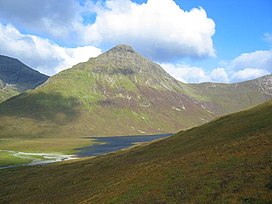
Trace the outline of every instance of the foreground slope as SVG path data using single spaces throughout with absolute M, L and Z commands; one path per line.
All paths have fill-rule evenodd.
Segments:
M 233 89 L 224 88 L 224 93 L 217 98 L 204 90 L 191 84 L 185 84 L 176 80 L 164 71 L 160 66 L 141 56 L 129 46 L 119 45 L 95 58 L 91 59 L 85 63 L 81 63 L 50 78 L 46 83 L 34 90 L 20 95 L 0 104 L 0 138 L 29 138 L 54 137 L 76 138 L 93 135 L 119 135 L 146 134 L 174 132 L 201 124 L 221 115 L 247 108 L 265 101 L 272 96 L 262 92 L 253 87 L 247 87 L 235 92 L 247 99 L 253 91 L 259 94 L 254 96 L 254 100 L 245 103 L 238 98 L 229 96 L 223 97 L 225 93 L 232 93 Z M 232 101 L 228 106 L 221 107 L 230 97 Z
M 32 69 L 18 60 L 7 56 L 0 55 L 0 102 L 1 102 L 11 97 L 16 95 L 29 89 L 33 89 L 44 82 L 49 78 L 45 75 L 40 73 L 39 72 Z
M 87 159 L 70 163 L 65 163 L 39 167 L 28 167 L 3 170 L 0 174 L 1 187 L 0 198 L 2 202 L 27 203 L 38 202 L 47 203 L 180 203 L 186 202 L 191 203 L 271 203 L 272 199 L 272 118 L 272 100 L 252 109 L 226 116 L 190 130 L 180 132 L 174 136 L 148 145 L 144 145 L 130 150 L 91 159 Z

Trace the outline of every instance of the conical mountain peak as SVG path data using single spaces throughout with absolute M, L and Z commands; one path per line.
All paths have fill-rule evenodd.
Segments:
M 171 81 L 170 84 L 176 80 L 170 76 L 170 75 L 157 64 L 144 57 L 140 54 L 135 51 L 130 45 L 118 45 L 112 48 L 106 52 L 100 55 L 96 58 L 92 59 L 88 62 L 91 66 L 89 66 L 93 72 L 98 73 L 110 75 L 107 77 L 115 77 L 115 75 L 124 75 L 132 77 L 138 76 L 137 82 L 141 81 L 144 83 L 147 81 L 151 81 L 146 83 L 157 85 L 156 86 L 166 79 Z
M 130 52 L 134 53 L 135 52 L 134 49 L 129 45 L 122 44 L 118 45 L 109 50 L 108 52 L 122 52 L 120 53 L 126 52 Z
M 110 50 L 86 62 L 80 63 L 53 76 L 44 84 L 35 89 L 8 100 L 0 104 L 0 139 L 12 135 L 19 138 L 25 135 L 35 136 L 52 137 L 52 133 L 56 132 L 59 138 L 71 137 L 76 138 L 93 135 L 115 135 L 146 134 L 176 132 L 183 128 L 190 128 L 224 114 L 236 111 L 250 107 L 272 97 L 271 92 L 264 92 L 263 88 L 269 89 L 271 82 L 265 79 L 256 86 L 253 82 L 235 85 L 216 84 L 212 86 L 208 84 L 184 84 L 176 80 L 157 64 L 142 56 L 127 45 L 118 45 Z

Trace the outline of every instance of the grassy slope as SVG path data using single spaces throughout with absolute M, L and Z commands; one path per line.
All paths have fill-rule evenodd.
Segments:
M 34 90 L 11 99 L 0 105 L 0 138 L 66 137 L 71 138 L 94 135 L 119 135 L 138 134 L 143 131 L 148 133 L 167 132 L 176 132 L 177 130 L 187 128 L 203 122 L 200 118 L 209 120 L 213 117 L 203 109 L 193 102 L 195 97 L 202 97 L 196 94 L 193 88 L 184 84 L 182 85 L 172 78 L 160 67 L 135 53 L 126 53 L 119 54 L 112 51 L 101 55 L 96 59 L 91 59 L 86 63 L 81 63 L 50 78 L 45 84 Z M 180 104 L 181 100 L 186 103 L 187 110 L 183 110 Z M 178 98 L 182 93 L 188 97 Z M 175 110 L 173 106 L 177 107 L 180 111 Z M 121 58 L 116 62 L 116 56 Z M 143 107 L 150 105 L 151 103 L 151 107 Z
M 205 90 L 206 86 L 202 85 L 185 84 L 177 81 L 171 77 L 159 66 L 131 50 L 121 49 L 117 47 L 95 58 L 91 58 L 88 62 L 79 64 L 70 69 L 63 71 L 47 80 L 44 84 L 36 89 L 20 95 L 0 104 L 0 138 L 53 138 L 57 137 L 64 138 L 76 138 L 93 135 L 127 135 L 175 132 L 182 129 L 190 128 L 208 121 L 220 115 L 241 110 L 268 100 L 265 95 L 248 86 L 242 89 L 229 88 L 233 85 L 220 85 L 215 91 L 210 89 Z
M 7 86 L 5 86 L 3 82 L 0 79 L 0 103 L 14 96 L 19 94 L 19 92 L 14 88 Z
M 0 166 L 5 166 L 14 165 L 28 163 L 32 161 L 30 159 L 20 158 L 12 155 L 8 152 L 6 152 L 0 151 Z
M 0 103 L 10 98 L 19 94 L 19 92 L 11 88 L 5 88 L 1 89 L 0 87 Z
M 184 202 L 197 203 L 209 203 L 213 202 L 222 203 L 268 203 L 272 201 L 272 147 L 272 100 L 264 104 L 249 110 L 226 116 L 196 128 L 181 132 L 174 136 L 151 144 L 135 148 L 131 150 L 85 160 L 74 162 L 50 165 L 42 167 L 28 167 L 4 170 L 0 172 L 1 189 L 0 196 L 2 202 L 27 203 L 31 202 L 56 203 L 73 203 L 77 202 L 86 203 L 180 203 Z

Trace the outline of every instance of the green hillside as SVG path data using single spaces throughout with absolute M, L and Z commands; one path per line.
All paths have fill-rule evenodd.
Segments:
M 214 116 L 202 108 L 198 102 L 202 100 L 202 96 L 198 95 L 189 85 L 183 84 L 177 81 L 168 74 L 158 65 L 137 54 L 131 47 L 120 45 L 95 58 L 91 58 L 88 62 L 79 64 L 52 77 L 48 81 L 38 88 L 11 99 L 5 102 L 0 105 L 0 138 L 21 137 L 79 137 L 93 135 L 118 135 L 141 134 L 150 134 L 160 132 L 174 132 L 180 129 L 185 129 L 212 119 Z
M 91 159 L 85 159 L 72 162 L 61 163 L 45 166 L 26 167 L 2 170 L 0 176 L 1 185 L 0 198 L 2 203 L 110 203 L 271 203 L 272 199 L 272 168 L 272 116 L 272 100 L 252 109 L 223 117 L 198 127 L 183 131 L 169 138 L 155 142 L 149 145 L 143 145 L 133 149 Z
M 234 85 L 221 85 L 225 87 L 213 92 L 206 91 L 203 85 L 185 84 L 177 81 L 163 70 L 160 66 L 141 56 L 129 46 L 119 45 L 95 58 L 91 58 L 87 62 L 78 64 L 48 79 L 44 84 L 33 90 L 6 101 L 0 105 L 0 138 L 14 139 L 15 143 L 16 138 L 79 138 L 92 135 L 125 135 L 146 134 L 175 132 L 202 124 L 224 114 L 241 110 L 262 103 L 272 96 L 254 87 L 246 86 L 242 89 L 228 89 Z M 256 93 L 249 101 L 252 92 Z M 218 91 L 220 98 L 216 95 Z

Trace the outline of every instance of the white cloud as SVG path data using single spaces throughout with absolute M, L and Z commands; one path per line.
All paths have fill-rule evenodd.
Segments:
M 107 0 L 103 6 L 99 5 L 96 9 L 97 14 L 95 23 L 88 25 L 86 31 L 83 35 L 85 42 L 105 45 L 126 44 L 130 44 L 137 50 L 146 56 L 159 61 L 165 61 L 182 57 L 199 57 L 214 56 L 215 52 L 213 45 L 212 37 L 215 32 L 215 24 L 213 20 L 207 17 L 205 10 L 201 8 L 195 8 L 190 11 L 184 11 L 172 0 L 148 0 L 147 3 L 140 4 L 134 3 L 129 0 Z
M 147 3 L 138 4 L 130 0 L 100 0 L 94 1 L 88 0 L 84 1 L 70 0 L 61 1 L 51 0 L 44 1 L 30 0 L 18 1 L 20 0 L 4 1 L 0 1 L 0 22 L 6 25 L 11 23 L 19 30 L 26 34 L 25 32 L 55 41 L 62 44 L 68 44 L 74 46 L 90 44 L 106 48 L 109 48 L 117 44 L 130 44 L 137 50 L 149 58 L 159 61 L 168 61 L 182 57 L 197 57 L 215 56 L 212 38 L 215 32 L 215 24 L 213 20 L 207 17 L 205 10 L 201 8 L 195 8 L 190 11 L 185 11 L 176 4 L 174 0 L 147 0 Z M 91 15 L 97 18 L 89 17 Z
M 210 81 L 217 82 L 222 82 L 226 83 L 229 82 L 229 78 L 227 73 L 224 68 L 215 68 L 217 69 L 213 69 L 210 74 Z
M 174 0 L 149 0 L 145 3 L 138 4 L 129 0 L 100 0 L 94 1 L 88 0 L 84 1 L 70 0 L 60 1 L 50 0 L 44 1 L 28 0 L 21 1 L 17 0 L 7 1 L 0 0 L 0 54 L 16 57 L 33 68 L 50 75 L 101 53 L 101 49 L 91 46 L 83 46 L 92 44 L 106 48 L 120 43 L 132 45 L 137 51 L 154 60 L 166 63 L 162 64 L 168 72 L 181 81 L 190 82 L 202 82 L 206 81 L 223 82 L 233 82 L 251 79 L 266 74 L 272 73 L 272 50 L 260 50 L 249 53 L 244 53 L 229 62 L 225 62 L 218 65 L 222 67 L 208 71 L 200 67 L 180 64 L 168 64 L 183 57 L 202 57 L 215 55 L 212 38 L 215 32 L 215 24 L 213 20 L 207 17 L 205 10 L 201 8 L 195 8 L 190 11 L 185 11 L 176 4 Z M 72 48 L 62 47 L 52 41 L 64 44 L 81 46 L 83 47 Z M 271 43 L 272 37 L 271 33 L 265 33 L 263 37 L 266 42 Z M 96 19 L 83 19 L 90 14 L 95 15 Z
M 272 73 L 272 50 L 260 50 L 254 52 L 248 53 L 244 53 L 234 59 L 230 63 L 224 62 L 225 67 L 217 68 L 206 72 L 204 68 L 197 67 L 193 67 L 189 65 L 175 64 L 161 64 L 162 67 L 171 75 L 175 78 L 181 81 L 191 83 L 212 81 L 210 82 L 221 82 L 225 83 L 234 82 L 239 82 L 254 79 L 262 76 L 267 75 Z
M 249 53 L 244 53 L 232 60 L 227 68 L 228 71 L 230 76 L 230 80 L 233 82 L 237 82 L 241 81 L 254 79 L 272 73 L 272 50 L 259 50 Z
M 14 57 L 20 60 L 31 67 L 49 75 L 55 74 L 57 72 L 70 67 L 73 65 L 83 61 L 87 61 L 90 57 L 94 57 L 100 54 L 101 50 L 95 47 L 91 46 L 80 47 L 74 48 L 68 48 L 62 47 L 46 39 L 41 38 L 33 35 L 27 35 L 20 33 L 17 29 L 10 25 L 5 26 L 0 23 L 0 54 L 9 56 Z
M 262 69 L 250 68 L 245 68 L 247 69 L 240 70 L 236 72 L 234 72 L 231 78 L 232 81 L 234 82 L 238 81 L 242 81 L 254 79 L 271 73 L 266 70 Z
M 199 67 L 193 67 L 189 65 L 177 64 L 172 64 L 166 63 L 168 64 L 160 64 L 165 70 L 167 72 L 172 76 L 178 80 L 187 83 L 196 83 L 205 82 L 209 81 L 209 78 L 203 69 Z
M 193 67 L 189 65 L 175 64 L 160 64 L 169 74 L 178 80 L 187 83 L 215 82 L 220 83 L 239 82 L 254 79 L 271 73 L 266 70 L 262 69 L 250 68 L 248 68 L 236 71 L 231 71 L 227 72 L 226 69 L 222 68 L 217 68 L 212 70 L 208 72 L 203 69 L 204 68 L 197 67 Z
M 265 33 L 263 37 L 266 42 L 271 45 L 272 45 L 272 33 Z
M 169 64 L 160 64 L 169 74 L 178 80 L 187 83 L 191 83 L 212 82 L 216 82 L 225 83 L 229 82 L 229 77 L 227 73 L 224 68 L 218 68 L 214 69 L 209 72 L 205 71 L 203 68 L 197 67 L 193 67 L 189 65 L 179 64 L 171 64 L 167 63 Z
M 59 49 L 63 50 L 61 55 L 62 59 L 62 60 L 59 66 L 54 69 L 55 73 L 73 66 L 73 65 L 77 64 L 81 62 L 85 62 L 91 57 L 95 57 L 102 53 L 101 50 L 93 46 L 83 46 L 85 47 L 69 48 L 61 48 Z
M 259 50 L 254 52 L 248 53 L 244 53 L 237 57 L 233 60 L 232 61 L 229 67 L 234 70 L 239 70 L 248 68 L 263 69 L 268 70 L 266 71 L 272 72 L 272 50 Z
M 78 2 L 74 0 L 67 0 L 63 1 L 49 0 L 44 1 L 30 0 L 23 0 L 25 1 L 17 0 L 2 0 L 0 3 L 1 12 L 0 13 L 0 19 L 2 23 L 9 24 L 10 22 L 17 27 L 31 32 L 37 34 L 43 35 L 47 35 L 51 37 L 60 39 L 72 37 L 77 31 L 77 27 L 80 26 L 82 19 L 80 15 L 81 13 L 81 8 Z

